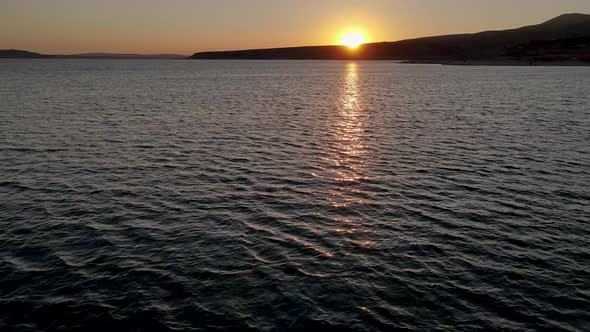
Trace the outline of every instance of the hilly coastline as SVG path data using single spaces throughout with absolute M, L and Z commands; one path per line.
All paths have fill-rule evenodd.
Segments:
M 354 60 L 404 60 L 410 62 L 457 63 L 478 63 L 487 62 L 520 63 L 553 62 L 590 64 L 590 15 L 582 14 L 565 14 L 540 24 L 507 30 L 428 37 L 391 42 L 385 42 L 365 44 L 353 51 L 343 46 L 316 46 L 296 47 L 195 53 L 191 59 L 283 59 Z
M 478 64 L 531 64 L 590 65 L 590 14 L 565 14 L 540 24 L 507 30 L 487 31 L 470 34 L 461 34 L 427 37 L 391 42 L 367 43 L 354 50 L 344 46 L 311 46 L 227 51 L 201 52 L 193 54 L 189 59 L 283 59 L 326 60 L 396 60 L 411 63 Z M 150 54 L 91 53 L 68 55 L 50 55 L 21 50 L 0 50 L 0 58 L 28 58 L 105 59 L 186 59 L 185 55 L 171 54 Z

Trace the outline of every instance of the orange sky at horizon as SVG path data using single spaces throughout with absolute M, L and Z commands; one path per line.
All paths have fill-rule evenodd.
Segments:
M 338 44 L 344 31 L 355 30 L 366 31 L 367 42 L 389 41 L 433 35 L 474 32 L 485 30 L 510 28 L 539 23 L 568 12 L 590 13 L 590 0 L 563 0 L 558 2 L 550 0 L 497 0 L 492 3 L 486 0 L 339 0 L 314 1 L 310 0 L 285 1 L 257 0 L 246 1 L 232 0 L 167 0 L 98 0 L 2 0 L 0 15 L 0 49 L 21 49 L 50 54 L 70 54 L 90 52 L 133 53 L 174 53 L 188 55 L 199 51 Z

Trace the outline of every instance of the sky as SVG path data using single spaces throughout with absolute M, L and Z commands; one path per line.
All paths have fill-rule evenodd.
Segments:
M 188 55 L 198 51 L 337 44 L 344 31 L 354 29 L 365 30 L 367 41 L 389 41 L 426 36 L 509 28 L 540 23 L 562 14 L 575 12 L 590 14 L 590 0 L 0 0 L 0 49 L 20 49 L 49 54 L 69 54 L 89 52 L 144 53 L 174 53 Z

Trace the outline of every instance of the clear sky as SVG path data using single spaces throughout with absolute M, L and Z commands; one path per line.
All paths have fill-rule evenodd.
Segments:
M 337 44 L 339 36 L 345 30 L 352 28 L 366 30 L 368 41 L 390 41 L 423 36 L 508 28 L 539 23 L 565 13 L 590 13 L 590 0 L 0 0 L 0 49 L 14 48 L 53 54 L 63 54 L 89 52 L 164 53 L 192 54 L 197 51 L 309 45 Z

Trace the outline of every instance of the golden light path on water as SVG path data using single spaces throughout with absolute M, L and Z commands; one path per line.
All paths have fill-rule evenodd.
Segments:
M 366 149 L 364 139 L 365 121 L 366 115 L 363 110 L 362 105 L 362 93 L 360 84 L 359 69 L 357 63 L 347 63 L 341 95 L 339 112 L 337 115 L 335 124 L 333 153 L 328 160 L 334 167 L 335 179 L 341 182 L 356 182 L 365 178 L 362 171 L 363 165 L 363 159 Z
M 329 153 L 324 159 L 328 166 L 322 172 L 329 181 L 333 183 L 332 187 L 326 194 L 326 198 L 332 207 L 336 209 L 343 209 L 354 208 L 353 205 L 361 205 L 365 202 L 360 198 L 358 184 L 367 178 L 365 170 L 365 162 L 368 156 L 365 134 L 367 115 L 364 105 L 360 67 L 358 63 L 346 63 L 341 85 L 340 97 L 329 127 L 331 135 Z M 347 234 L 348 240 L 359 246 L 366 247 L 374 244 L 361 235 L 361 226 L 353 215 L 345 213 L 333 219 L 340 225 L 333 230 L 337 233 Z
M 330 193 L 330 204 L 336 208 L 348 208 L 352 205 L 361 205 L 365 202 L 358 195 L 359 190 L 356 184 L 367 179 L 365 171 L 365 163 L 367 156 L 367 148 L 365 137 L 367 114 L 364 108 L 361 74 L 359 64 L 353 62 L 346 65 L 339 106 L 334 127 L 332 153 L 328 161 L 332 165 L 333 179 L 338 183 Z M 347 234 L 348 241 L 362 247 L 369 247 L 374 244 L 360 234 L 362 227 L 356 218 L 349 216 L 342 216 L 334 219 L 342 225 L 334 230 L 338 233 Z
M 329 136 L 327 152 L 321 159 L 325 162 L 314 167 L 320 171 L 311 175 L 324 179 L 330 180 L 343 185 L 349 184 L 345 187 L 351 187 L 350 184 L 366 179 L 363 170 L 366 148 L 364 140 L 364 134 L 367 114 L 363 110 L 362 90 L 358 64 L 353 62 L 345 65 L 339 95 L 334 113 L 329 119 L 327 126 L 327 132 Z
M 355 247 L 372 247 L 375 243 L 369 236 L 367 231 L 359 219 L 358 208 L 366 203 L 362 182 L 368 179 L 366 168 L 366 163 L 369 159 L 366 132 L 368 114 L 364 106 L 361 67 L 357 62 L 344 63 L 341 80 L 339 84 L 338 97 L 334 105 L 333 112 L 326 123 L 327 143 L 325 147 L 325 153 L 321 158 L 321 162 L 313 166 L 315 171 L 310 174 L 328 185 L 323 194 L 328 204 L 332 207 L 332 211 L 316 212 L 323 217 L 327 217 L 324 213 L 329 214 L 335 223 L 331 230 L 335 234 L 341 234 L 344 242 Z M 333 257 L 333 253 L 321 251 L 315 246 L 308 245 L 313 249 L 328 257 Z M 339 253 L 346 255 L 352 254 L 349 246 Z

